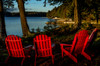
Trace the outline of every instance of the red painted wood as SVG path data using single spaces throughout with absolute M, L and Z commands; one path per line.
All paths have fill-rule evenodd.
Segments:
M 86 39 L 89 35 L 87 30 L 83 30 L 78 33 L 76 45 L 74 51 L 75 54 L 81 54 L 84 44 L 86 40 Z
M 88 35 L 88 31 L 87 30 L 83 30 L 76 34 L 72 44 L 71 44 L 69 53 L 68 52 L 67 50 L 65 50 L 64 46 L 70 45 L 69 44 L 60 44 L 61 47 L 61 51 L 62 51 L 62 58 L 65 55 L 69 56 L 72 60 L 77 63 L 77 59 L 72 54 L 73 52 L 76 57 L 77 55 L 82 53 L 82 49 L 84 49 L 84 45 L 87 43 L 89 35 Z M 69 53 L 71 53 L 69 54 Z M 67 48 L 67 47 L 66 47 Z M 69 48 L 69 47 L 68 48 Z M 86 54 L 85 55 L 86 55 Z
M 90 44 L 91 45 L 95 36 L 95 35 L 98 30 L 96 27 L 92 32 L 90 36 L 89 35 L 83 47 L 82 52 L 81 54 L 86 58 L 89 60 L 91 60 L 91 57 L 85 52 L 85 48 L 86 50 Z
M 22 39 L 18 37 L 13 35 L 11 35 L 7 36 L 7 38 L 5 39 L 7 50 L 8 50 L 10 55 L 13 57 L 25 57 L 25 56 L 22 45 L 21 40 Z
M 54 63 L 54 58 L 53 60 L 54 56 L 52 53 L 51 40 L 51 38 L 46 35 L 39 35 L 37 36 L 33 39 L 33 41 L 35 48 L 35 54 L 36 52 L 35 57 L 35 66 L 36 64 L 36 58 L 39 57 L 47 57 L 51 56 L 52 58 L 52 63 Z
M 23 57 L 23 59 L 21 63 L 21 65 L 22 65 L 25 58 L 26 57 L 30 57 L 25 55 L 27 54 L 24 53 L 24 49 L 22 45 L 21 38 L 18 37 L 14 35 L 10 35 L 6 37 L 5 42 L 7 50 L 8 50 L 9 56 L 6 60 L 6 62 L 5 60 L 6 64 L 9 58 L 10 57 L 14 57 L 18 58 Z

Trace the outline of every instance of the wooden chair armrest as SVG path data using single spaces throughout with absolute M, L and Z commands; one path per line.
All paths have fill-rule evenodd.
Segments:
M 52 43 L 51 48 L 54 48 L 55 46 L 55 44 L 53 44 Z
M 29 45 L 25 47 L 26 49 L 32 47 L 32 45 Z
M 31 50 L 32 49 L 32 45 L 29 45 L 27 46 L 23 49 L 27 49 Z
M 70 44 L 60 44 L 60 46 L 73 46 Z
M 55 46 L 55 44 L 52 44 L 51 48 L 54 48 Z M 32 50 L 35 50 L 35 47 L 33 45 Z
M 24 50 L 26 56 L 28 56 L 29 55 L 32 48 L 32 45 L 29 45 L 25 47 Z
M 33 45 L 32 50 L 35 50 L 35 47 Z

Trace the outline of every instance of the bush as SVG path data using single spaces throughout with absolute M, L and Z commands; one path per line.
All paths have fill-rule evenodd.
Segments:
M 40 33 L 40 29 L 39 26 L 36 30 L 37 33 Z
M 93 28 L 94 28 L 93 25 L 87 22 L 86 22 L 81 25 L 81 29 L 89 30 Z

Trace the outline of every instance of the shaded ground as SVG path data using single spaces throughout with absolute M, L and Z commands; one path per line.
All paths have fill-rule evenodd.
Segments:
M 95 54 L 93 58 L 92 56 L 92 61 L 89 61 L 81 55 L 80 55 L 76 58 L 78 58 L 78 63 L 73 62 L 70 58 L 66 56 L 63 58 L 62 59 L 59 45 L 55 45 L 57 46 L 53 49 L 53 53 L 55 57 L 54 60 L 54 64 L 52 64 L 52 60 L 51 57 L 45 58 L 37 58 L 37 66 L 67 66 L 65 65 L 72 66 L 100 66 L 100 50 L 99 52 L 100 48 L 99 50 L 100 45 L 98 45 L 98 46 L 93 48 L 92 50 L 93 54 Z M 0 50 L 0 66 L 5 66 L 3 65 L 10 66 L 20 66 L 22 58 L 10 58 L 7 64 L 4 63 L 5 59 L 7 58 L 8 54 L 6 50 L 5 51 L 3 50 L 4 51 Z M 35 58 L 34 54 L 35 54 L 33 50 L 31 53 L 31 58 L 27 58 L 24 62 L 24 66 L 34 66 L 34 56 Z M 100 42 L 99 40 L 98 42 Z

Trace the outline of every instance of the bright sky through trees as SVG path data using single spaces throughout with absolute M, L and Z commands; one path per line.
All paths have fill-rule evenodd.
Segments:
M 44 7 L 44 3 L 43 2 L 45 1 L 41 1 L 31 0 L 29 2 L 28 0 L 25 4 L 25 9 L 26 11 L 30 11 L 33 12 L 31 11 L 44 12 L 48 12 L 48 10 L 52 10 L 53 8 L 58 6 L 59 5 L 55 5 L 53 6 L 48 4 L 50 3 L 47 3 L 46 7 Z M 18 11 L 18 6 L 16 2 L 14 2 L 15 6 L 14 4 L 14 8 L 11 8 L 7 11 L 14 12 L 18 12 L 19 10 Z

